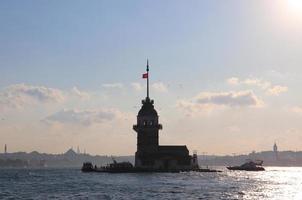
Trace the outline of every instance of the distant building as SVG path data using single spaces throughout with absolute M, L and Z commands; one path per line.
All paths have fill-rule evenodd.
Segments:
M 4 150 L 4 154 L 7 154 L 7 145 L 5 143 Z
M 278 148 L 276 142 L 275 142 L 273 147 L 273 151 L 275 156 L 275 160 L 278 161 L 279 160 L 278 153 Z
M 78 145 L 77 148 L 77 154 L 80 154 L 80 149 Z
M 72 149 L 74 148 L 71 148 L 65 152 L 64 155 L 67 157 L 76 157 L 77 155 L 77 153 Z
M 137 150 L 135 156 L 135 167 L 140 168 L 154 170 L 183 170 L 187 170 L 192 169 L 198 167 L 197 156 L 198 155 L 190 156 L 189 151 L 185 145 L 179 146 L 166 146 L 159 145 L 159 130 L 163 129 L 159 121 L 157 112 L 154 107 L 154 101 L 149 98 L 149 67 L 147 62 L 147 73 L 143 75 L 143 78 L 147 78 L 147 97 L 142 102 L 142 106 L 137 116 L 137 124 L 132 127 L 137 133 Z

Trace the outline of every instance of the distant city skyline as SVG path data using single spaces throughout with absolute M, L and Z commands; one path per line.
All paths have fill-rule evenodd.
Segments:
M 239 0 L 219 1 L 206 0 L 202 1 L 113 1 L 59 1 L 30 1 L 0 1 L 0 8 L 0 78 L 0 145 L 2 149 L 7 143 L 10 152 L 23 151 L 30 152 L 35 150 L 48 153 L 60 153 L 71 147 L 85 147 L 86 151 L 92 154 L 107 155 L 133 155 L 136 149 L 136 133 L 131 129 L 142 101 L 146 96 L 146 82 L 141 77 L 145 70 L 147 58 L 150 66 L 150 95 L 159 114 L 159 119 L 164 126 L 160 134 L 160 144 L 186 144 L 190 150 L 221 155 L 246 152 L 272 150 L 272 144 L 276 141 L 279 150 L 302 150 L 302 95 L 301 91 L 302 79 L 302 39 L 302 4 L 295 0 L 243 1 Z
M 77 146 L 76 151 L 73 146 L 70 147 L 66 149 L 62 152 L 59 152 L 63 154 L 65 152 L 65 153 L 71 150 L 72 151 L 77 154 L 90 154 L 88 153 L 87 153 L 85 148 L 79 148 L 81 147 Z M 8 149 L 7 144 L 5 144 L 3 154 L 14 153 L 20 152 L 24 152 L 28 153 L 37 152 L 36 150 L 30 151 L 32 152 L 28 151 L 21 150 L 14 152 L 8 152 Z M 260 150 L 254 150 L 250 152 L 240 152 L 243 154 L 247 154 L 251 153 L 260 152 L 271 151 L 268 149 L 262 150 L 258 149 Z M 272 148 L 271 150 L 277 155 L 279 151 L 278 148 L 277 143 L 274 143 Z M 200 157 L 201 156 L 209 155 L 216 155 L 214 154 L 208 154 L 208 152 L 199 152 Z M 221 156 L 240 155 L 240 154 L 232 153 L 230 154 L 225 154 Z M 199 151 L 195 150 L 191 152 L 194 154 L 198 154 L 198 152 Z M 103 156 L 107 154 L 93 154 L 96 155 Z M 130 156 L 128 155 L 117 155 L 120 156 Z M 283 151 L 290 151 L 292 150 L 288 150 L 284 149 Z M 46 153 L 44 152 L 38 152 L 41 153 Z M 222 155 L 218 155 L 216 156 L 220 156 Z M 2 153 L 1 151 L 0 154 Z M 51 152 L 50 154 L 52 154 Z

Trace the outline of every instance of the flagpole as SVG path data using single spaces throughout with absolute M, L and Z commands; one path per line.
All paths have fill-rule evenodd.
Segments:
M 148 58 L 147 60 L 147 70 L 146 68 L 147 74 L 147 99 L 149 99 L 149 67 Z

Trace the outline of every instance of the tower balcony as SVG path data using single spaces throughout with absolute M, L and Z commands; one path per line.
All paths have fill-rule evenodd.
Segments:
M 156 124 L 158 125 L 133 125 L 133 129 L 137 132 L 143 130 L 143 131 L 154 130 L 154 129 L 157 130 L 162 130 L 162 125 L 160 124 Z

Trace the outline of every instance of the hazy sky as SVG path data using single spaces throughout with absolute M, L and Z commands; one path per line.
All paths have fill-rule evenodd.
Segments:
M 23 1 L 5 0 L 0 2 L 0 146 L 8 145 L 8 151 L 31 151 L 35 150 L 52 153 L 61 153 L 71 147 L 83 149 L 92 154 L 132 155 L 136 149 L 136 134 L 132 129 L 142 100 L 145 96 L 145 80 L 141 79 L 141 74 L 145 72 L 146 61 L 149 57 L 150 65 L 151 96 L 155 101 L 155 106 L 159 113 L 163 129 L 160 134 L 160 144 L 187 144 L 190 150 L 217 154 L 246 153 L 253 151 L 270 150 L 276 140 L 280 150 L 302 150 L 302 54 L 302 0 L 258 0 L 248 1 L 236 0 L 220 1 L 216 0 L 192 1 L 159 0 L 153 1 L 132 0 L 128 1 L 50 1 Z

